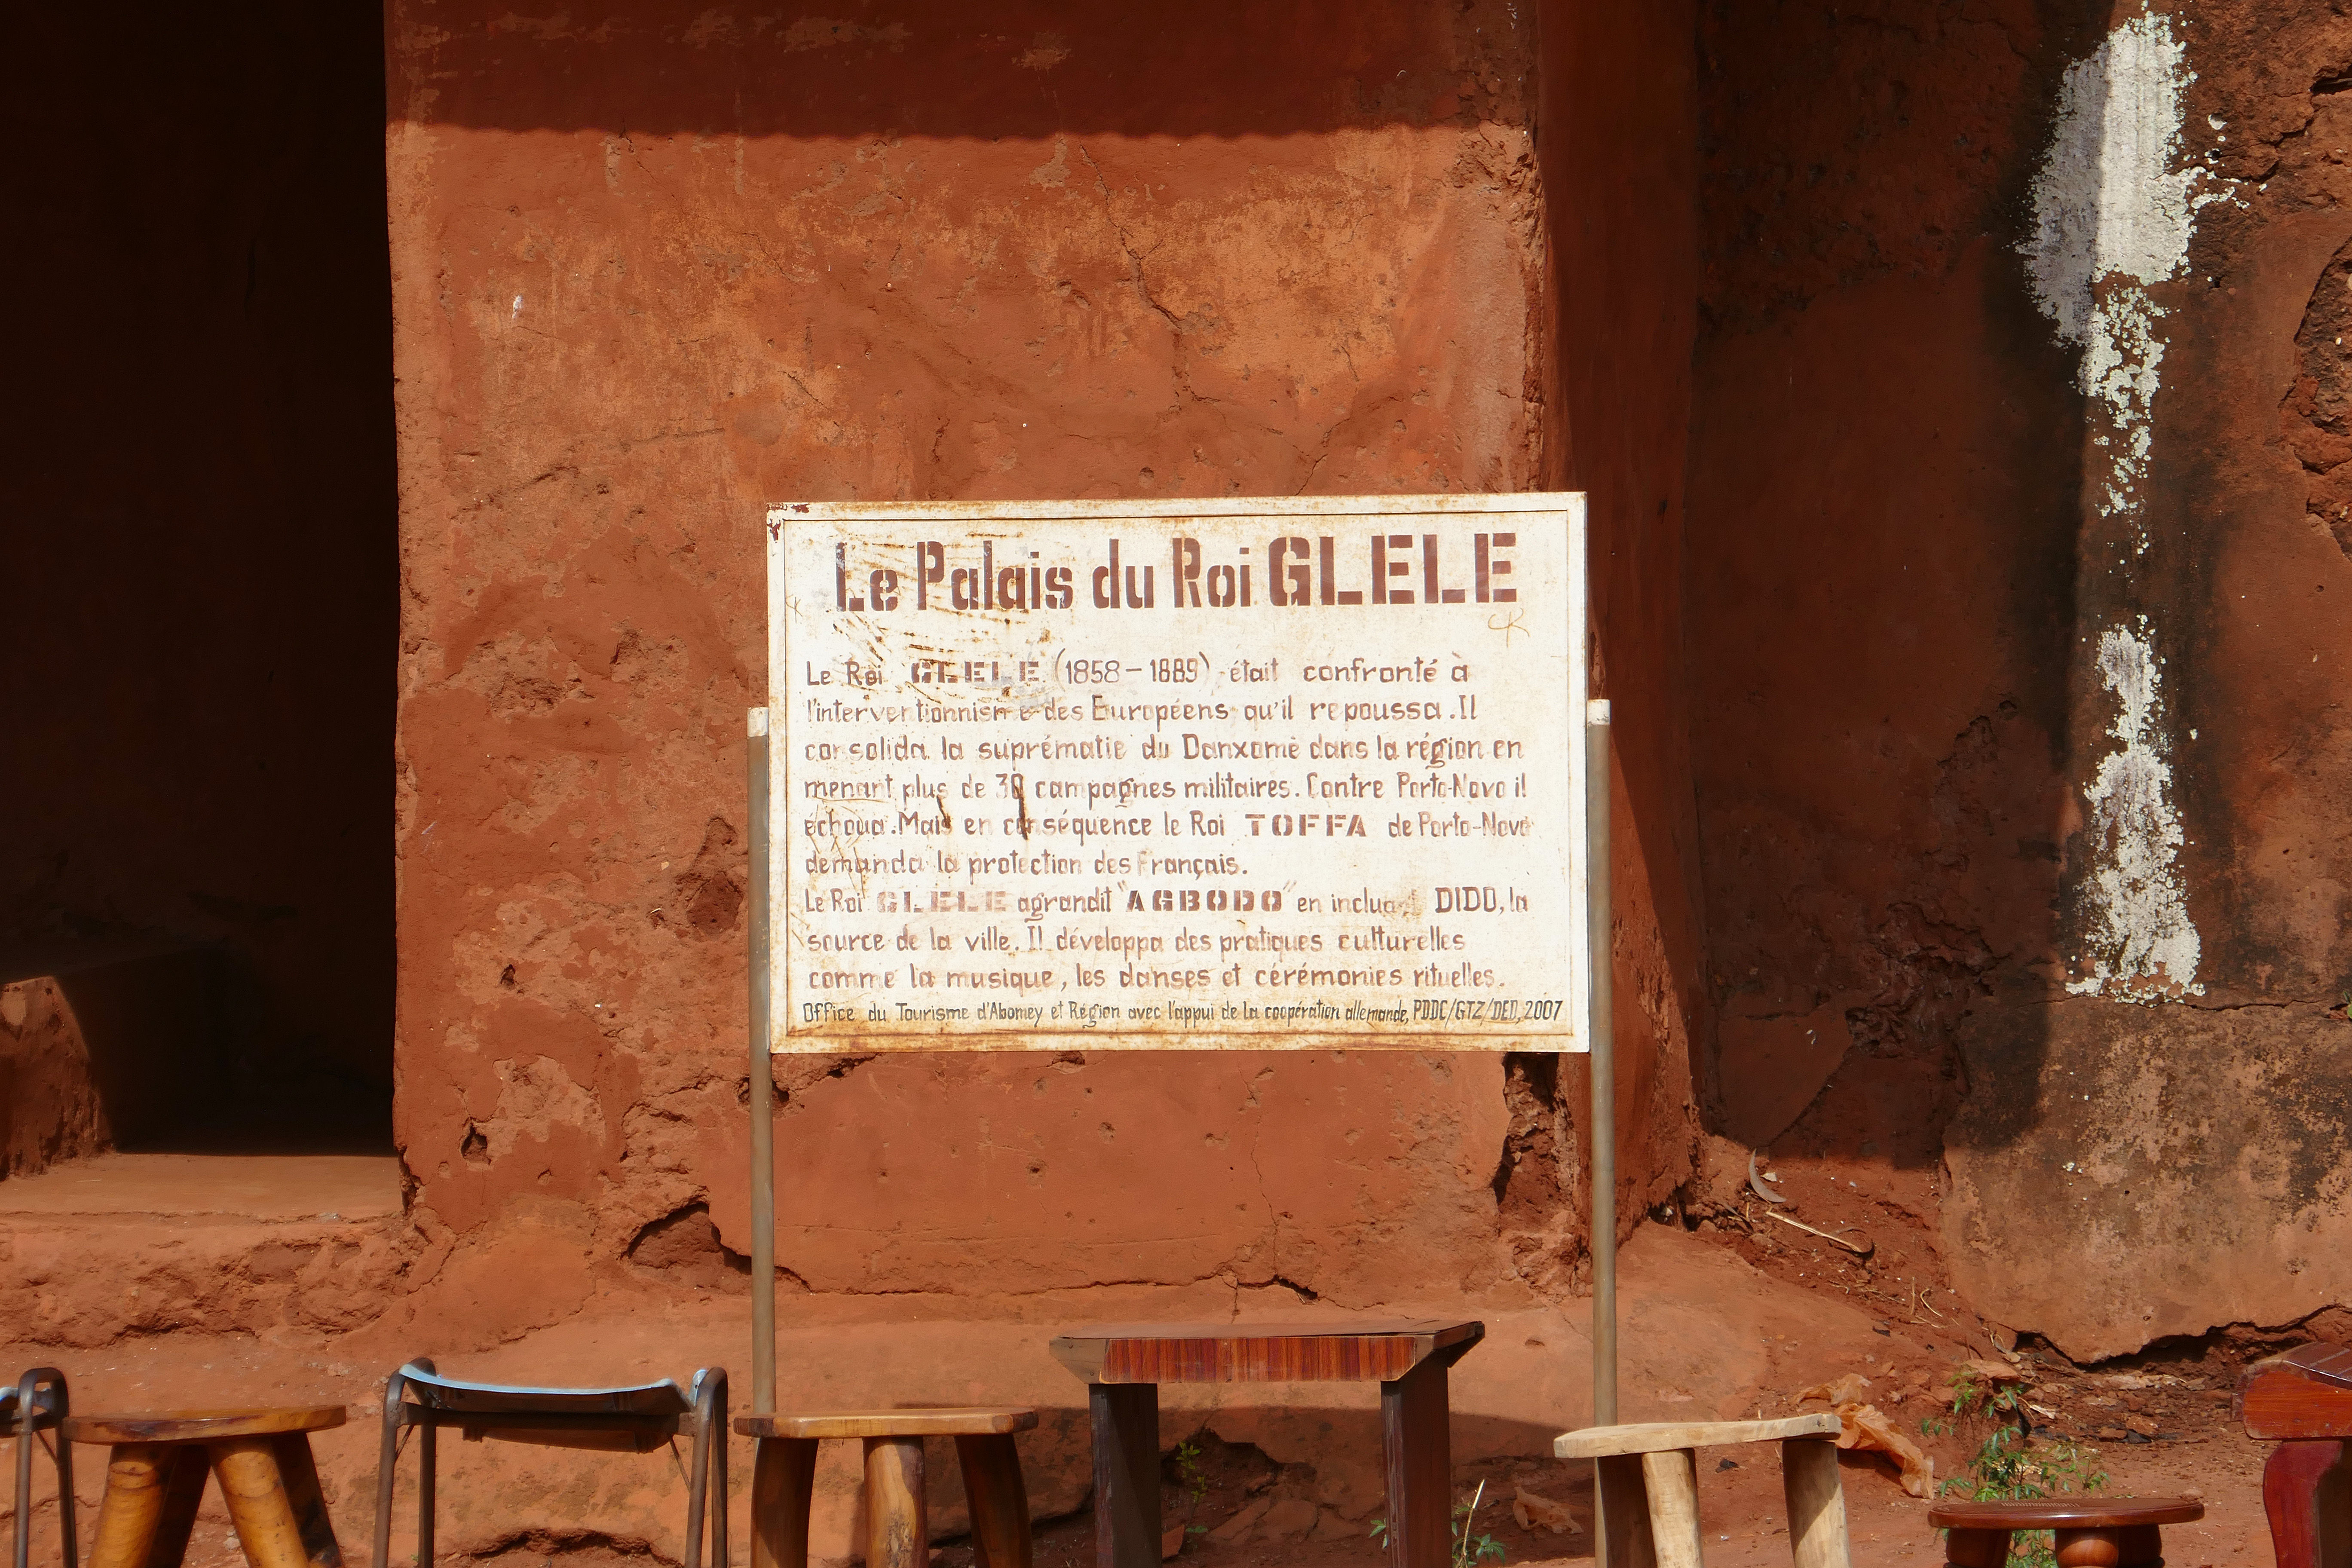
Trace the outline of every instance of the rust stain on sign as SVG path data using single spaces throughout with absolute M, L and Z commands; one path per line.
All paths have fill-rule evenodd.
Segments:
M 780 505 L 768 520 L 775 1050 L 1034 1048 L 1075 1039 L 1089 1049 L 1379 1047 L 1576 1050 L 1585 1039 L 1584 584 L 1581 497 L 1529 495 L 1148 502 Z

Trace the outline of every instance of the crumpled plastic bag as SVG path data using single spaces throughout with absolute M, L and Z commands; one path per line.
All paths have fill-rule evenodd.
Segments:
M 1895 1461 L 1900 1469 L 1899 1483 L 1909 1496 L 1926 1500 L 1934 1495 L 1934 1463 L 1900 1427 L 1873 1405 L 1847 1403 L 1832 1406 L 1843 1426 L 1835 1445 L 1842 1448 L 1882 1452 Z
M 1832 1405 L 1863 1403 L 1865 1391 L 1873 1387 L 1871 1379 L 1857 1373 L 1850 1372 L 1831 1382 L 1813 1385 L 1801 1391 L 1796 1397 L 1800 1403 L 1811 1399 L 1822 1399 Z
M 1798 1394 L 1799 1403 L 1816 1398 L 1829 1403 L 1841 1423 L 1841 1431 L 1835 1441 L 1837 1447 L 1884 1453 L 1899 1467 L 1899 1483 L 1907 1494 L 1923 1500 L 1934 1496 L 1934 1463 L 1892 1419 L 1864 1399 L 1872 1385 L 1868 1378 L 1849 1372 L 1833 1380 L 1806 1388 Z

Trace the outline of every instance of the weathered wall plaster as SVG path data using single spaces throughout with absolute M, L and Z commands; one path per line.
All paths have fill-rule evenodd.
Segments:
M 2154 12 L 2123 21 L 2093 53 L 2066 68 L 2051 138 L 2033 184 L 2034 230 L 2021 243 L 2039 306 L 2055 323 L 2060 339 L 2083 350 L 2078 383 L 2091 402 L 2084 468 L 2093 510 L 2113 523 L 2115 555 L 2103 537 L 2083 562 L 2081 570 L 2119 578 L 2096 596 L 2131 604 L 2130 576 L 2151 545 L 2140 488 L 2147 473 L 2165 349 L 2164 310 L 2147 289 L 2183 273 L 2199 208 L 2225 195 L 2227 184 L 2189 156 L 2183 142 L 2184 92 L 2192 76 L 2169 17 Z M 2116 745 L 2084 787 L 2091 812 L 2089 853 L 2076 871 L 2080 944 L 2070 959 L 2069 992 L 2135 999 L 2197 993 L 2198 939 L 2176 861 L 2183 833 L 2171 797 L 2174 736 L 2166 726 L 2157 631 L 2141 607 L 2128 627 L 2105 626 L 2090 650 L 2102 683 L 2122 709 L 2110 733 Z
M 2348 564 L 2332 527 L 2344 459 L 2335 397 L 2352 135 L 2352 22 L 2332 11 L 2223 2 L 2157 7 L 2019 4 L 1889 29 L 1867 18 L 1717 6 L 1705 13 L 1708 268 L 1695 416 L 1688 588 L 1709 962 L 1722 1026 L 1707 1076 L 1719 1126 L 1852 1160 L 1922 1165 L 1942 1179 L 1946 1260 L 1972 1306 L 2085 1356 L 2252 1315 L 2272 1323 L 2352 1296 L 2352 1279 L 2304 1237 L 2347 1172 L 2321 1139 L 2291 1182 L 2268 1164 L 2305 1107 L 2349 1091 L 2337 1062 L 2352 849 Z M 1813 1049 L 1834 1019 L 1852 1043 Z
M 2104 758 L 2084 792 L 2091 808 L 2086 831 L 2092 847 L 2080 896 L 2084 906 L 2081 955 L 2074 959 L 2066 989 L 2075 994 L 2112 994 L 2126 1000 L 2202 993 L 2195 978 L 2200 942 L 2189 917 L 2177 858 L 2184 839 L 2179 816 L 2171 801 L 2170 742 L 2161 724 L 2160 668 L 2144 616 L 2134 632 L 2111 626 L 2101 634 L 2095 657 L 2101 682 L 2115 699 L 2118 713 L 2107 733 L 2118 748 Z

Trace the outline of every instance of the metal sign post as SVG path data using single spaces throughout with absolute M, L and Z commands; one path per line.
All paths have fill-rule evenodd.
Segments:
M 1590 974 L 1588 1034 L 1591 1090 L 1591 1249 L 1593 1264 L 1593 1425 L 1614 1425 L 1617 1419 L 1616 1205 L 1616 1143 L 1612 1000 L 1612 944 L 1610 784 L 1611 703 L 1596 699 L 1586 705 L 1586 763 L 1590 772 L 1587 797 Z
M 750 1043 L 748 1089 L 751 1105 L 751 1247 L 753 1322 L 753 1414 L 773 1413 L 776 1394 L 774 1300 L 773 1056 L 772 1039 L 772 858 L 770 837 L 770 711 L 763 708 L 748 711 L 748 747 L 751 952 L 749 964 Z

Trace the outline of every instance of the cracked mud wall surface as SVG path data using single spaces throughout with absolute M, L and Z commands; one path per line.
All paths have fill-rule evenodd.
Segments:
M 1689 604 L 1711 985 L 1723 1018 L 1706 1079 L 1718 1124 L 1745 1141 L 1806 1140 L 1939 1173 L 1946 1260 L 1975 1309 L 2085 1358 L 2234 1321 L 2280 1324 L 2352 1296 L 2352 1278 L 2324 1245 L 2333 1197 L 2352 1175 L 2326 1109 L 2352 1089 L 2352 1031 L 2327 1011 L 2350 985 L 2352 563 L 2334 527 L 2344 253 L 2352 237 L 2352 24 L 2342 6 L 2008 5 L 1955 16 L 1915 5 L 1829 18 L 1710 8 L 1701 34 L 1708 150 L 1707 269 L 1694 439 Z
M 910 4 L 835 19 L 609 4 L 541 16 L 446 0 L 399 0 L 386 21 L 402 479 L 399 1135 L 425 1233 L 516 1326 L 559 1318 L 647 1230 L 703 1206 L 727 1250 L 745 1254 L 743 709 L 761 700 L 763 508 L 796 500 L 1521 489 L 1546 473 L 1538 356 L 1542 214 L 1531 133 L 1532 16 L 1505 3 L 1085 14 Z M 1356 1054 L 1317 1057 L 915 1058 L 789 1065 L 779 1126 L 779 1262 L 812 1291 L 1006 1296 L 1202 1281 L 1346 1306 L 1428 1289 L 1525 1300 L 1580 1243 L 1561 1233 L 1528 1251 L 1500 1235 L 1498 1180 L 1511 1115 L 1496 1058 Z M 547 1260 L 537 1274 L 493 1267 L 501 1255 Z

